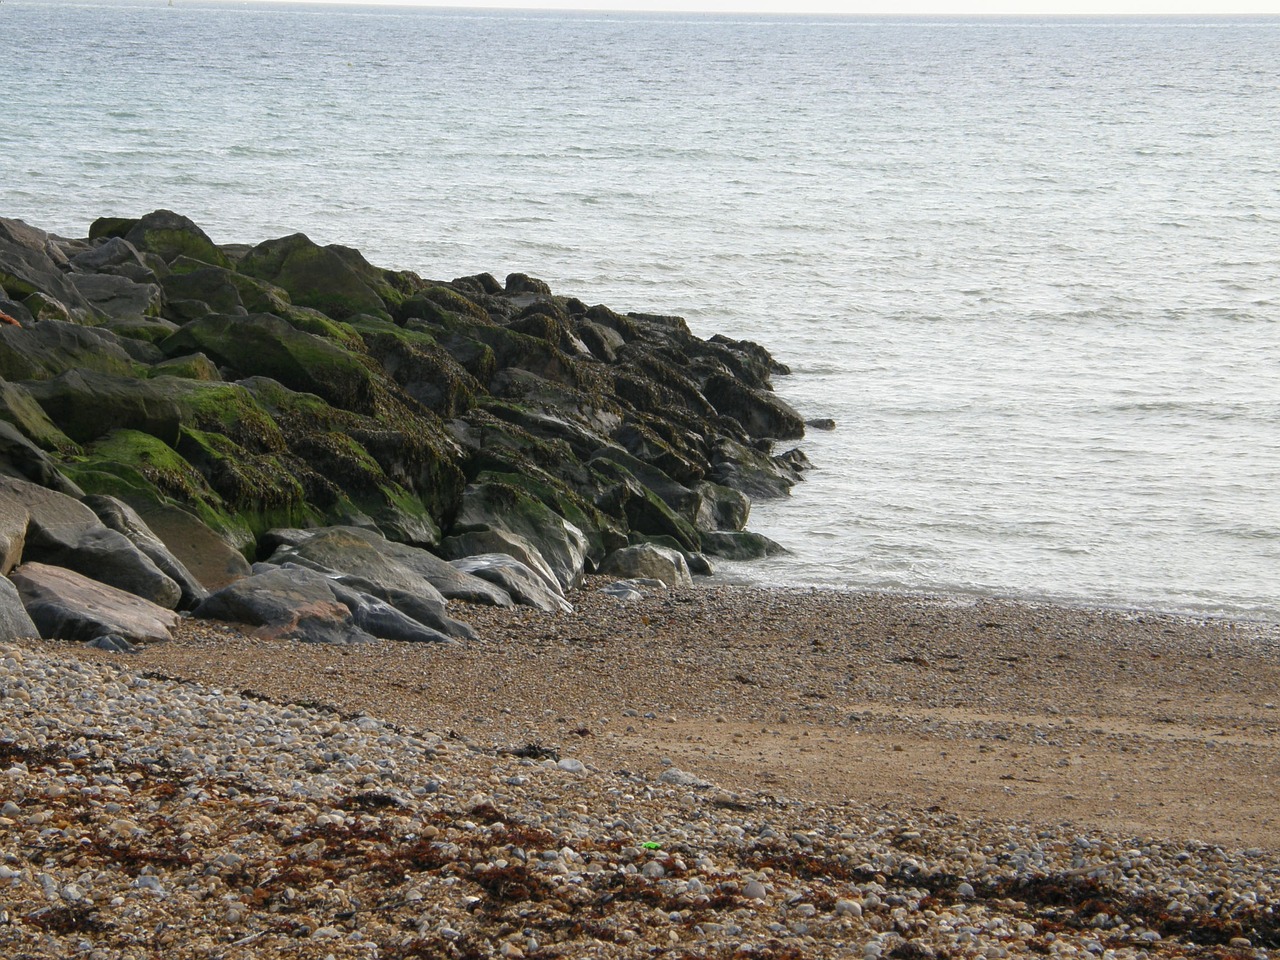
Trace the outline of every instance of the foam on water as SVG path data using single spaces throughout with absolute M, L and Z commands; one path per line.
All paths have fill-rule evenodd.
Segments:
M 374 262 L 444 278 L 484 271 L 528 271 L 585 300 L 688 317 L 696 331 L 758 339 L 796 370 L 777 387 L 807 415 L 836 418 L 840 429 L 804 441 L 817 468 L 789 501 L 757 504 L 752 525 L 791 547 L 793 554 L 750 568 L 750 576 L 847 587 L 1008 594 L 1280 618 L 1280 193 L 1274 179 L 1275 117 L 1280 116 L 1280 22 L 1277 18 L 966 20 L 518 14 L 244 4 L 50 4 L 5 0 L 0 23 L 10 47 L 0 139 L 0 214 L 80 237 L 93 217 L 168 207 L 190 215 L 220 242 L 257 240 L 305 229 L 315 240 L 356 245 Z

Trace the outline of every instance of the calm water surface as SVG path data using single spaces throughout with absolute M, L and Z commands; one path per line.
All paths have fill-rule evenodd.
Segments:
M 1280 180 L 1274 174 L 1280 112 L 1280 19 L 847 19 L 490 13 L 227 3 L 38 3 L 4 0 L 0 28 L 10 50 L 0 103 L 0 214 L 80 237 L 94 217 L 169 207 L 191 216 L 219 242 L 255 241 L 296 231 L 361 248 L 372 261 L 444 279 L 480 271 L 527 271 L 586 301 L 687 316 L 695 331 L 758 339 L 795 370 L 778 389 L 806 415 L 836 418 L 839 430 L 803 441 L 817 467 L 790 500 L 756 504 L 752 526 L 791 547 L 791 555 L 730 573 L 794 584 L 1035 597 L 1280 619 Z

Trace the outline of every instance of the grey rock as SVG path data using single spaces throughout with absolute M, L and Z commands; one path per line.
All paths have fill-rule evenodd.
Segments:
M 70 282 L 62 267 L 67 263 L 65 256 L 52 241 L 50 235 L 19 220 L 0 218 L 0 274 L 4 279 L 4 288 L 9 297 L 22 300 L 34 293 L 40 292 L 61 302 L 68 308 L 88 314 L 88 306 Z
M 19 593 L 13 582 L 5 578 L 0 578 L 0 639 L 9 640 L 20 638 L 39 638 L 40 633 L 26 610 Z
M 296 562 L 336 574 L 348 574 L 377 585 L 380 590 L 400 590 L 405 592 L 500 606 L 512 606 L 510 597 L 490 583 L 456 569 L 426 550 L 389 541 L 373 531 L 357 527 L 323 527 L 298 544 L 277 549 L 270 558 L 271 563 Z
M 469 484 L 463 494 L 462 505 L 455 522 L 454 534 L 494 530 L 521 537 L 532 544 L 551 570 L 563 591 L 567 591 L 580 584 L 584 575 L 588 544 L 583 532 L 538 500 L 516 488 L 499 482 Z
M 717 531 L 703 533 L 703 548 L 705 552 L 728 560 L 741 561 L 755 560 L 786 553 L 785 548 L 771 539 L 760 534 L 746 531 Z
M 473 531 L 449 537 L 442 541 L 440 550 L 451 561 L 471 557 L 503 554 L 515 559 L 537 575 L 555 594 L 564 596 L 559 580 L 533 544 L 523 537 L 503 530 L 486 529 Z
M 151 274 L 142 257 L 134 246 L 122 238 L 110 236 L 95 246 L 71 257 L 70 261 L 73 269 L 86 273 L 96 273 L 127 266 L 137 267 Z
M 600 592 L 612 597 L 622 602 L 632 602 L 644 599 L 644 594 L 628 581 L 616 581 L 601 588 Z
M 651 578 L 659 580 L 671 587 L 692 586 L 692 579 L 687 562 L 683 554 L 675 550 L 650 543 L 645 543 L 617 550 L 607 556 L 600 566 L 599 573 L 628 578 Z
M 30 561 L 16 568 L 10 576 L 20 595 L 27 612 L 43 638 L 87 642 L 106 635 L 118 635 L 133 643 L 150 643 L 170 640 L 172 629 L 180 618 L 175 612 L 68 569 Z
M 113 497 L 105 495 L 91 495 L 83 498 L 82 502 L 92 510 L 105 526 L 124 535 L 164 573 L 178 584 L 181 590 L 180 609 L 189 609 L 203 600 L 208 594 L 207 590 L 186 567 L 151 530 L 139 514 L 127 504 Z
M 505 591 L 519 604 L 533 606 L 545 611 L 571 612 L 572 608 L 554 581 L 550 585 L 541 575 L 519 560 L 504 553 L 490 553 L 471 556 L 451 561 L 451 565 L 464 572 L 492 582 Z
M 159 285 L 148 283 L 137 283 L 125 277 L 109 274 L 73 274 L 67 275 L 75 289 L 97 312 L 106 317 L 130 320 L 158 316 L 162 300 L 162 293 Z
M 0 575 L 6 575 L 21 561 L 26 537 L 26 532 L 29 521 L 29 514 L 24 505 L 12 499 L 0 497 Z
M 131 504 L 150 529 L 206 590 L 216 590 L 250 574 L 250 565 L 235 544 L 230 543 L 191 512 L 177 506 L 149 501 L 140 501 Z M 251 540 L 242 546 L 250 546 Z
M 108 634 L 96 638 L 88 642 L 87 646 L 111 652 L 121 653 L 136 654 L 140 652 L 140 647 L 130 642 L 123 637 L 115 634 Z
M 688 563 L 691 574 L 698 576 L 712 576 L 715 572 L 714 566 L 710 559 L 703 553 L 694 553 L 686 554 L 686 559 Z
M 29 517 L 23 559 L 70 569 L 169 609 L 175 608 L 183 596 L 180 586 L 122 534 L 106 527 L 88 507 L 71 497 L 17 478 L 0 477 L 0 501 L 8 501 L 27 510 Z
M 376 638 L 416 642 L 449 642 L 451 636 L 414 619 L 373 595 L 364 593 L 325 574 L 296 564 L 257 564 L 250 575 L 212 594 L 194 610 L 195 617 L 245 623 L 258 627 L 257 635 L 294 639 L 304 642 L 348 644 Z

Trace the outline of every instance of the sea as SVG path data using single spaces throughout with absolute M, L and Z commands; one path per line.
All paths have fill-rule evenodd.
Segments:
M 93 218 L 169 208 L 191 217 L 218 242 L 255 242 L 296 232 L 360 249 L 372 262 L 437 278 L 523 271 L 591 304 L 685 316 L 695 333 L 757 340 L 792 369 L 775 387 L 804 416 L 836 421 L 799 443 L 816 466 L 788 499 L 756 502 L 750 525 L 790 550 L 776 559 L 722 568 L 726 579 L 959 598 L 1003 597 L 1280 622 L 1280 18 L 831 17 L 531 12 L 303 4 L 136 0 L 83 3 L 1 0 L 0 29 L 7 50 L 0 82 L 0 213 L 68 237 L 84 237 Z

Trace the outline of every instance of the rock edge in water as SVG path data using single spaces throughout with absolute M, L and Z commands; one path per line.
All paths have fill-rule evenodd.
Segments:
M 39 499 L 0 490 L 5 573 L 24 560 L 64 566 L 171 609 L 220 608 L 204 596 L 250 574 L 248 561 L 265 560 L 299 571 L 297 553 L 322 528 L 363 529 L 366 538 L 347 537 L 353 556 L 329 545 L 305 567 L 345 581 L 353 618 L 388 605 L 383 624 L 403 615 L 447 636 L 461 634 L 437 606 L 451 596 L 487 603 L 557 607 L 582 578 L 619 550 L 647 543 L 680 553 L 692 570 L 709 571 L 705 553 L 736 559 L 766 555 L 778 546 L 746 529 L 751 497 L 785 496 L 809 464 L 799 449 L 775 453 L 774 444 L 803 437 L 805 420 L 772 392 L 772 377 L 788 372 L 761 345 L 720 336 L 698 339 L 680 317 L 627 313 L 553 293 L 544 282 L 516 273 L 501 283 L 486 273 L 445 282 L 374 266 L 349 246 L 316 244 L 300 233 L 251 246 L 215 244 L 192 220 L 163 209 L 137 219 L 102 218 L 83 240 L 64 238 L 0 217 L 0 473 L 47 490 Z M 389 559 L 414 573 L 369 570 L 369 540 Z M 86 499 L 129 521 L 113 530 L 76 502 Z M 361 625 L 340 619 L 332 629 L 361 636 Z M 290 590 L 309 600 L 299 572 Z M 101 635 L 116 635 L 119 624 L 102 624 Z M 305 635 L 293 617 L 285 633 Z M 116 573 L 127 562 L 141 573 Z

